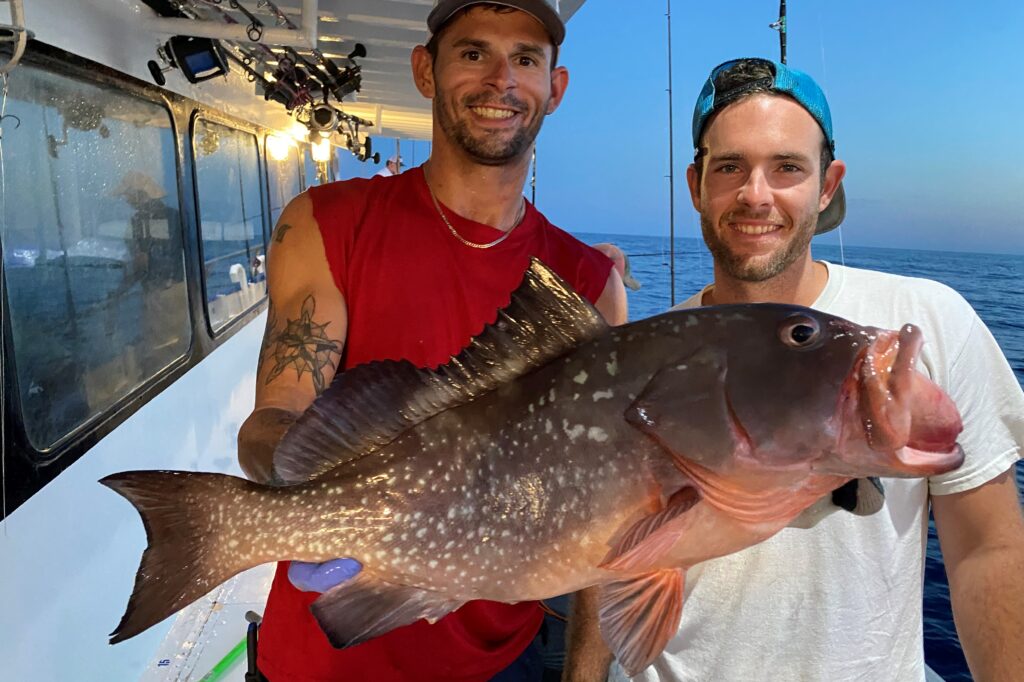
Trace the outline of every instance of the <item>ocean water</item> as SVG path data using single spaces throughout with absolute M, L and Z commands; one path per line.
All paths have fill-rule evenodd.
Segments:
M 814 258 L 857 267 L 937 280 L 955 289 L 969 301 L 990 329 L 1008 360 L 1019 382 L 1024 386 L 1024 256 L 960 253 L 847 246 L 841 254 L 838 246 L 813 245 Z M 948 682 L 971 681 L 957 636 L 950 607 L 949 591 L 935 530 L 931 524 L 928 541 L 924 601 L 925 658 L 928 664 Z M 629 254 L 632 274 L 643 285 L 639 291 L 628 291 L 630 319 L 635 320 L 665 311 L 671 304 L 669 241 L 667 237 L 583 234 L 576 235 L 588 243 L 613 242 Z M 712 260 L 701 241 L 694 239 L 676 239 L 675 261 L 675 303 L 684 300 L 712 280 Z M 1024 492 L 1024 466 L 1018 463 L 1016 473 L 1018 488 Z

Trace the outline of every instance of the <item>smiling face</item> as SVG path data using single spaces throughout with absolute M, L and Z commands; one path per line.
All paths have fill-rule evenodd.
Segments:
M 762 282 L 782 273 L 799 260 L 810 258 L 809 245 L 817 224 L 818 213 L 827 206 L 843 175 L 844 168 L 841 162 L 832 162 L 822 184 L 820 162 L 823 133 L 814 118 L 797 102 L 785 96 L 757 94 L 745 98 L 718 112 L 705 129 L 701 143 L 706 149 L 703 172 L 698 174 L 693 165 L 687 170 L 693 205 L 700 212 L 703 236 L 722 275 L 746 282 Z
M 441 32 L 435 61 L 422 46 L 413 52 L 413 68 L 417 86 L 423 95 L 432 98 L 435 126 L 435 145 L 446 145 L 483 165 L 503 165 L 526 157 L 546 115 L 558 108 L 569 76 L 563 67 L 551 68 L 553 48 L 550 38 L 541 23 L 528 14 L 518 11 L 498 11 L 484 7 L 474 7 L 454 18 Z

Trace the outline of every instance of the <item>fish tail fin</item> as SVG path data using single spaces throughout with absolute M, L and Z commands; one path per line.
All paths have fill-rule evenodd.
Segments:
M 247 500 L 259 496 L 260 486 L 243 479 L 221 474 L 163 471 L 133 471 L 106 476 L 100 482 L 126 498 L 138 511 L 145 527 L 148 545 L 143 554 L 125 614 L 110 636 L 110 643 L 114 644 L 136 635 L 188 605 L 237 573 L 264 562 L 262 558 L 220 546 L 224 524 L 235 522 L 244 515 Z

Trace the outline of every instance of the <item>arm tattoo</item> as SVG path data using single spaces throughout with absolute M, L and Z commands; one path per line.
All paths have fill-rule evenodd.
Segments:
M 307 371 L 311 375 L 316 393 L 318 396 L 328 387 L 323 372 L 324 368 L 335 366 L 331 356 L 342 356 L 343 341 L 328 338 L 325 331 L 330 322 L 319 324 L 313 320 L 315 309 L 315 298 L 311 295 L 304 300 L 299 319 L 288 319 L 283 329 L 277 329 L 277 312 L 273 310 L 268 315 L 268 328 L 265 343 L 266 359 L 274 363 L 267 376 L 264 384 L 268 384 L 279 376 L 289 366 L 294 368 L 300 380 Z
M 293 227 L 289 224 L 280 224 L 274 231 L 273 235 L 273 239 L 277 244 L 282 242 L 287 231 Z
M 259 352 L 257 371 L 257 376 L 262 375 L 268 348 L 269 348 L 274 331 L 277 325 L 277 311 L 272 298 L 268 294 L 267 322 L 263 344 Z

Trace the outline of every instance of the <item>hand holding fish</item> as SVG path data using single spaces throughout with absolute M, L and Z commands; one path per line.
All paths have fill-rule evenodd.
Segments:
M 687 567 L 755 545 L 830 501 L 832 491 L 851 480 L 877 476 L 922 477 L 954 470 L 964 459 L 956 440 L 962 427 L 957 409 L 941 390 L 913 368 L 924 339 L 912 325 L 897 332 L 864 327 L 804 307 L 763 304 L 674 311 L 614 329 L 550 270 L 535 260 L 507 308 L 462 353 L 438 369 L 420 369 L 407 362 L 375 362 L 342 372 L 287 433 L 274 454 L 275 487 L 224 475 L 186 472 L 125 472 L 102 480 L 134 504 L 145 521 L 149 541 L 125 615 L 110 641 L 128 639 L 177 611 L 241 570 L 270 561 L 290 559 L 331 565 L 321 577 L 313 566 L 309 586 L 327 588 L 310 609 L 335 647 L 350 647 L 421 618 L 433 622 L 471 600 L 534 601 L 598 585 L 601 634 L 628 673 L 638 673 L 658 655 L 679 626 Z M 363 567 L 354 577 L 335 584 L 353 565 L 339 556 L 351 557 Z M 852 514 L 868 514 L 880 507 L 853 504 Z
M 325 592 L 356 576 L 362 569 L 361 563 L 351 558 L 340 558 L 323 562 L 315 563 L 292 561 L 289 566 L 288 573 L 289 581 L 298 589 L 305 592 Z

